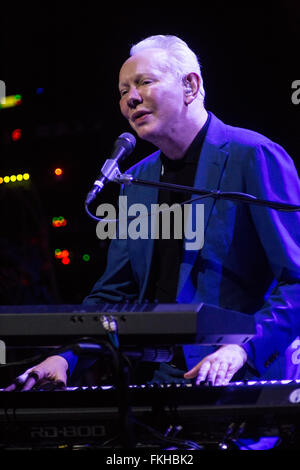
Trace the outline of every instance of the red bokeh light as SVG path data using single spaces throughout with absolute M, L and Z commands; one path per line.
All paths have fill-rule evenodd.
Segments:
M 20 129 L 14 129 L 11 134 L 12 139 L 13 141 L 17 141 L 21 139 L 22 135 L 22 130 Z

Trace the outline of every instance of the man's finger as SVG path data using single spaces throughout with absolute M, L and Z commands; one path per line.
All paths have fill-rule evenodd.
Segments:
M 202 382 L 206 380 L 209 369 L 210 371 L 211 363 L 208 361 L 204 361 L 201 365 L 199 369 L 196 381 L 196 385 L 198 385 Z
M 232 367 L 228 367 L 228 369 L 224 378 L 225 385 L 226 384 L 228 384 L 234 375 L 239 369 L 238 367 L 234 367 L 230 366 Z
M 211 364 L 211 366 L 209 370 L 207 375 L 207 379 L 206 379 L 211 385 L 215 385 L 215 383 L 216 377 L 219 371 L 221 364 L 223 364 L 222 366 L 223 370 L 225 366 L 226 367 L 225 363 L 220 361 L 221 360 L 214 360 Z M 222 368 L 221 370 L 221 376 L 222 374 Z
M 17 389 L 17 385 L 15 382 L 11 384 L 2 390 L 9 392 L 12 391 L 15 391 Z
M 184 378 L 191 379 L 197 376 L 199 368 L 199 364 L 198 364 L 195 366 L 187 372 L 184 374 Z
M 23 386 L 26 382 L 28 378 L 29 372 L 27 371 L 15 378 L 14 382 L 5 388 L 4 391 L 13 391 L 18 390 L 18 391 L 23 389 Z
M 33 370 L 28 375 L 28 377 L 26 381 L 23 386 L 22 391 L 25 391 L 30 390 L 37 384 L 40 379 L 38 372 Z
M 219 367 L 216 374 L 214 379 L 213 384 L 214 385 L 218 386 L 219 385 L 223 385 L 226 383 L 228 371 L 229 370 L 228 363 L 224 361 L 223 361 L 219 363 Z

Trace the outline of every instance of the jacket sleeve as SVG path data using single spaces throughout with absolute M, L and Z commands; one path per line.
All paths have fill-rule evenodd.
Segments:
M 95 284 L 89 295 L 84 299 L 83 303 L 92 304 L 96 304 L 102 302 L 120 302 L 128 300 L 133 302 L 138 296 L 138 286 L 135 280 L 131 267 L 128 250 L 127 239 L 123 239 L 119 237 L 111 240 L 108 251 L 106 268 L 102 276 Z M 121 188 L 120 194 L 123 195 L 123 188 Z
M 106 269 L 103 274 L 95 284 L 89 295 L 84 298 L 83 304 L 92 305 L 98 304 L 104 302 L 120 302 L 128 300 L 133 301 L 138 297 L 138 289 L 131 268 L 127 247 L 127 239 L 116 239 L 112 239 L 108 250 Z M 69 350 L 64 353 L 59 354 L 67 360 L 69 367 L 69 376 L 75 375 L 78 376 L 87 368 L 91 366 L 97 359 L 90 358 L 89 360 L 83 360 L 73 351 Z
M 265 298 L 264 306 L 255 314 L 256 324 L 256 336 L 244 346 L 250 360 L 260 375 L 264 375 L 267 370 L 280 355 L 284 354 L 285 350 L 300 332 L 300 212 L 285 212 L 254 205 L 250 205 L 251 214 L 259 237 L 274 275 L 275 280 Z M 281 147 L 273 142 L 267 141 L 257 147 L 255 153 L 246 163 L 245 179 L 248 193 L 262 199 L 285 202 L 291 204 L 300 205 L 300 186 L 297 171 L 291 159 Z

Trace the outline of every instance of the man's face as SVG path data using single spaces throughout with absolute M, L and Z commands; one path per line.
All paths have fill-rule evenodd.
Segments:
M 184 89 L 182 80 L 176 74 L 171 71 L 166 51 L 159 49 L 148 49 L 129 58 L 123 65 L 120 71 L 119 80 L 119 87 L 121 96 L 120 101 L 120 105 L 121 111 L 139 137 L 153 143 L 158 146 L 163 141 L 170 138 L 171 139 L 177 134 L 180 127 L 185 110 L 184 97 Z

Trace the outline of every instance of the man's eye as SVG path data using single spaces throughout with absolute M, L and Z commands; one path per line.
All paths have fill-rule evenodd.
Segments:
M 120 95 L 121 97 L 125 95 L 125 94 L 129 91 L 125 89 L 120 91 Z

